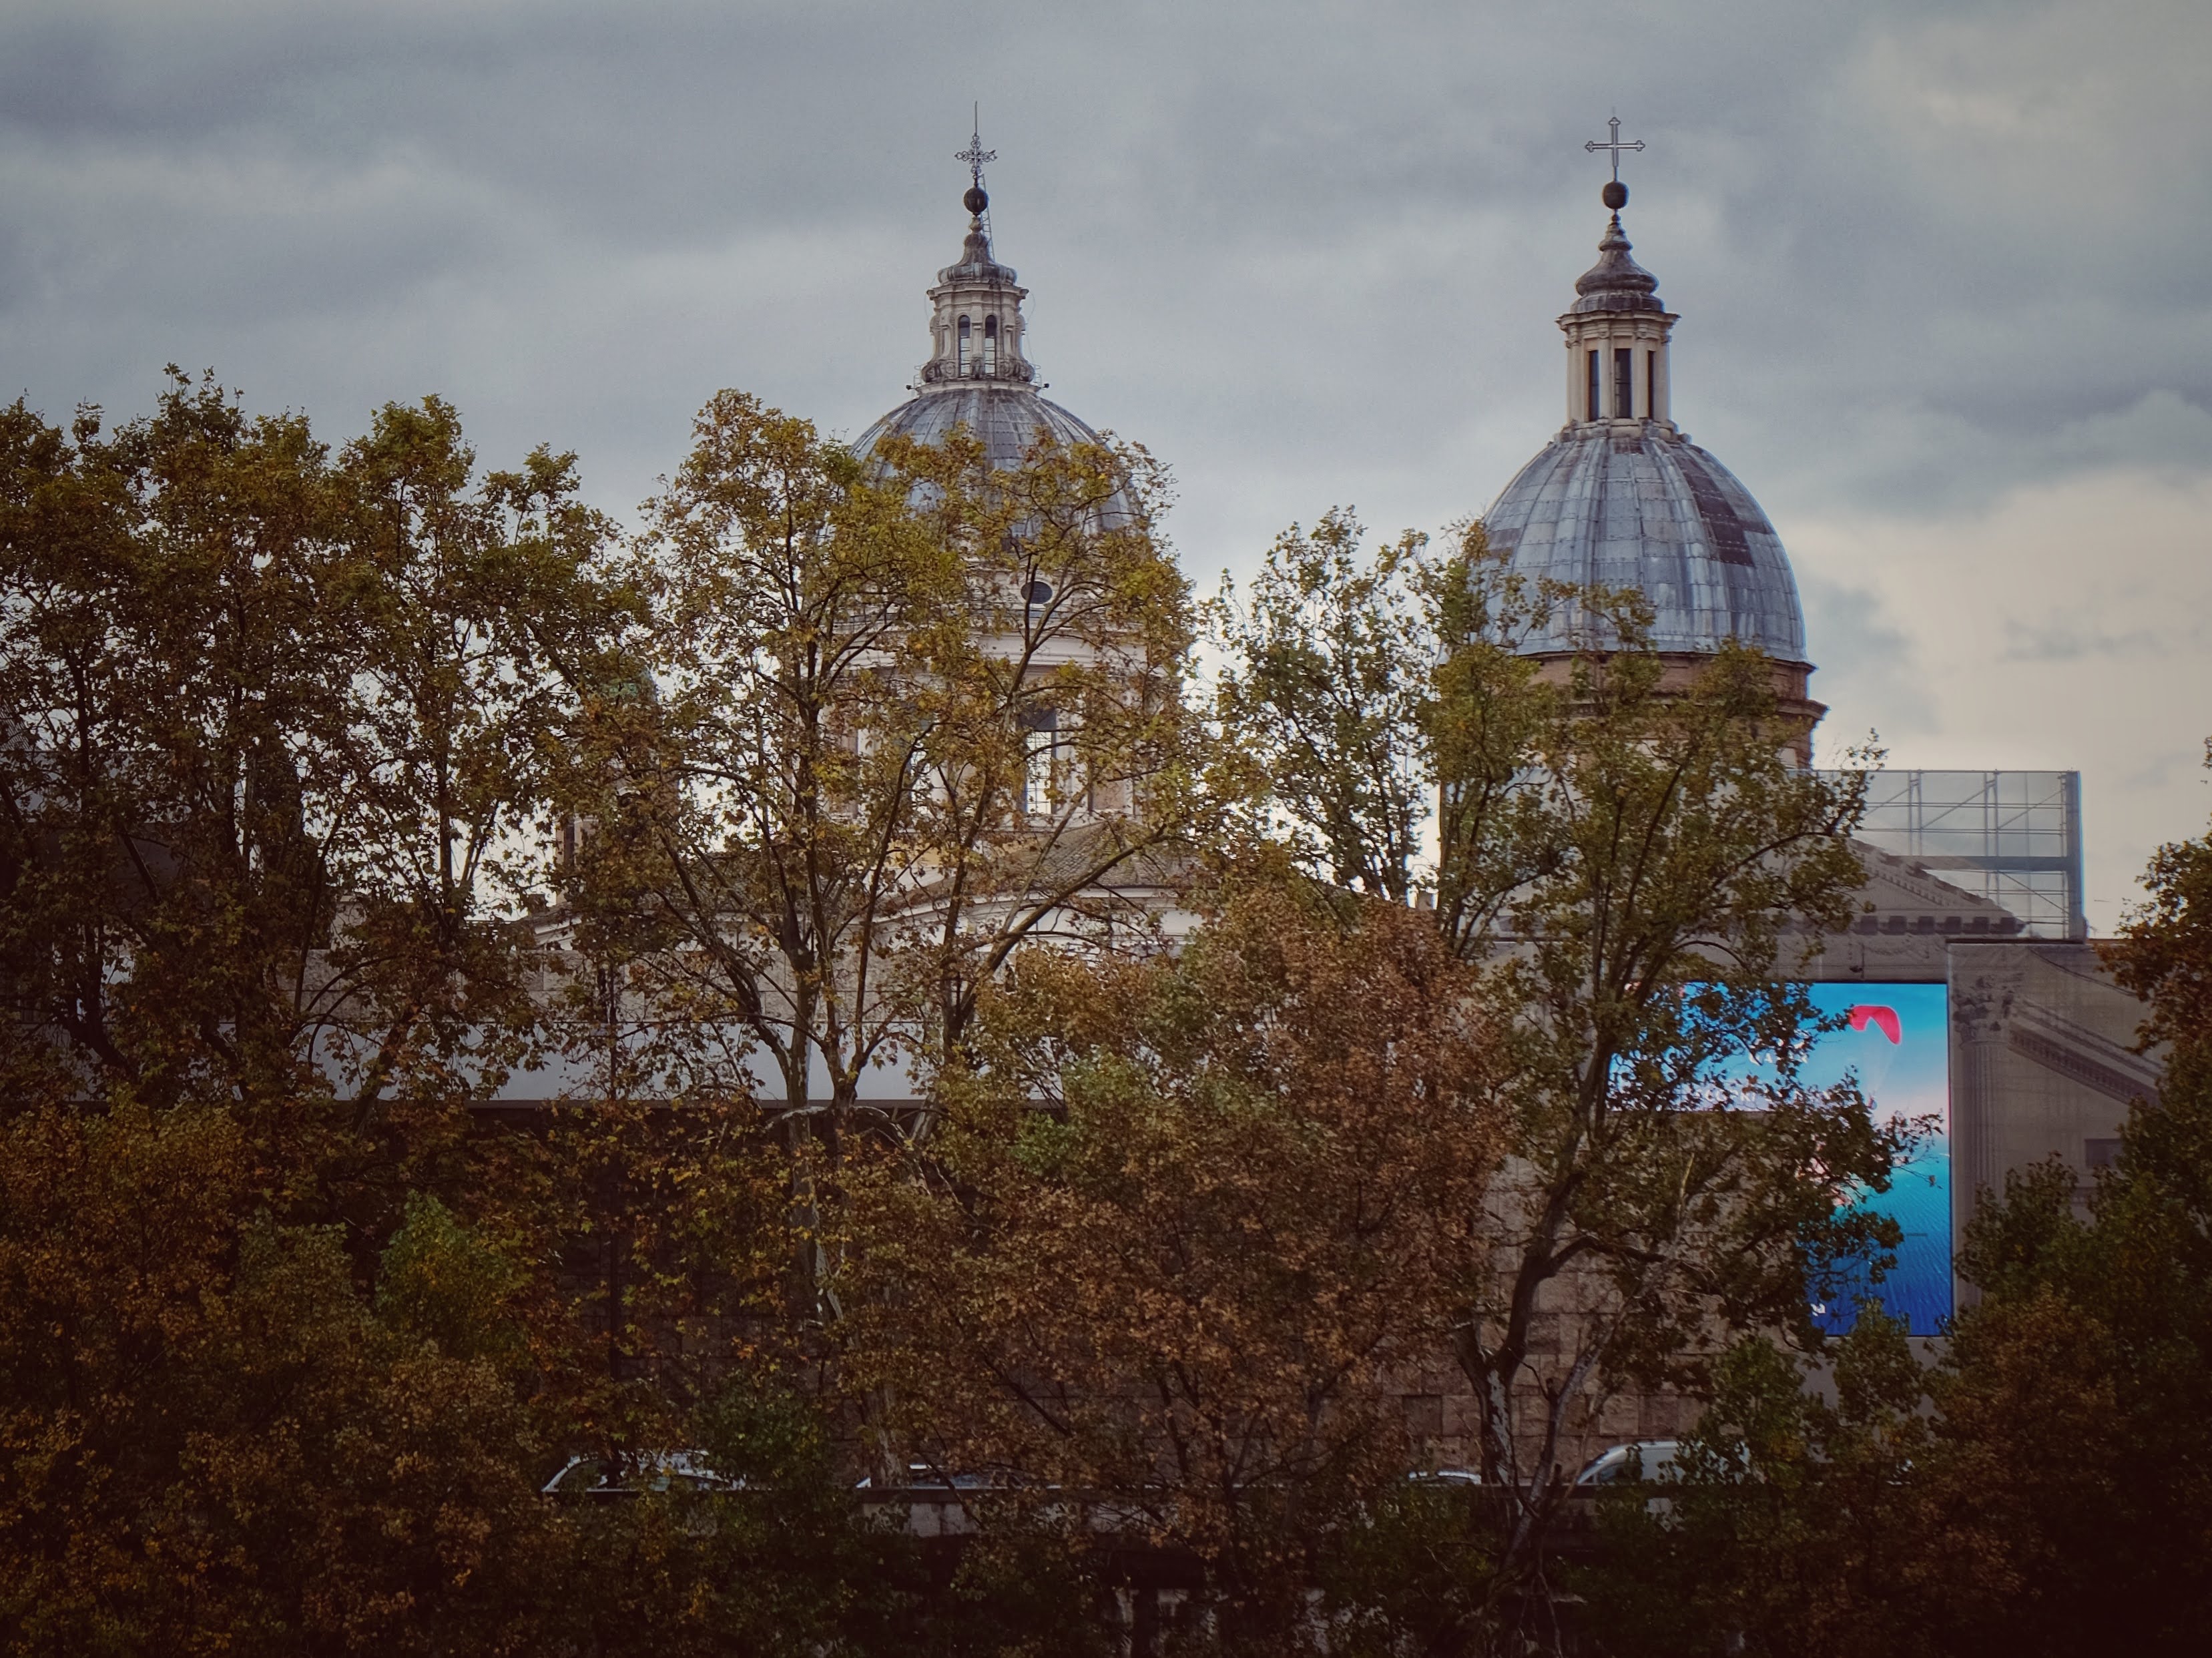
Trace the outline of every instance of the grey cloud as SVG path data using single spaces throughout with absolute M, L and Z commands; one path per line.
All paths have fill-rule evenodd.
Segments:
M 1779 7 L 1736 0 L 1658 9 L 1603 1 L 1588 7 L 1286 4 L 1043 9 L 1012 5 L 183 5 L 32 7 L 0 27 L 3 121 L 16 132 L 0 337 L 50 400 L 117 392 L 167 355 L 215 354 L 257 394 L 359 408 L 343 363 L 269 361 L 254 317 L 352 314 L 423 341 L 441 330 L 398 319 L 505 291 L 587 308 L 539 319 L 541 335 L 653 340 L 656 319 L 611 312 L 591 273 L 790 243 L 787 266 L 722 299 L 755 333 L 816 340 L 814 377 L 788 388 L 833 426 L 854 430 L 894 396 L 919 336 L 919 289 L 954 245 L 961 105 L 978 94 L 1004 159 L 993 172 L 1002 252 L 1031 275 L 1038 347 L 1067 392 L 1178 459 L 1194 491 L 1289 456 L 1297 471 L 1415 461 L 1432 480 L 1405 510 L 1449 515 L 1484 503 L 1555 418 L 1553 313 L 1601 222 L 1581 140 L 1617 102 L 1654 147 L 1632 161 L 1631 233 L 1682 312 L 1682 412 L 1780 505 L 1855 500 L 1940 508 L 2052 465 L 2051 434 L 2157 390 L 2212 402 L 2212 331 L 2196 301 L 2212 140 L 2168 100 L 2204 21 L 2175 5 Z M 577 402 L 538 411 L 629 480 L 635 440 Z M 878 268 L 823 281 L 822 262 L 872 228 L 887 249 Z M 96 307 L 108 363 L 40 351 Z M 513 380 L 447 388 L 501 428 Z M 724 379 L 766 367 L 768 344 L 730 356 Z M 1793 422 L 1818 416 L 1822 441 L 1798 441 Z
M 2130 466 L 2197 473 L 2212 465 L 2212 409 L 2162 386 L 2146 393 L 2124 407 L 2095 411 L 2060 428 L 2053 440 L 2054 459 L 2065 465 Z
M 1557 315 L 1595 250 L 1601 170 L 1582 149 L 1613 107 L 1651 148 L 1629 160 L 1628 232 L 1677 311 L 1676 413 L 1752 487 L 1789 541 L 1794 523 L 1962 522 L 2023 487 L 2120 468 L 2212 477 L 2212 318 L 2202 301 L 2212 233 L 2212 130 L 2201 93 L 2212 14 L 2188 0 L 1892 0 L 1468 4 L 1465 0 L 1174 0 L 1098 8 L 996 0 L 433 4 L 424 0 L 20 2 L 0 18 L 0 385 L 56 413 L 88 397 L 120 411 L 145 406 L 163 361 L 214 366 L 258 406 L 304 406 L 336 437 L 386 398 L 448 394 L 493 461 L 544 440 L 580 451 L 588 487 L 625 513 L 679 455 L 691 410 L 718 386 L 738 384 L 850 434 L 896 401 L 922 348 L 923 288 L 957 249 L 969 100 L 982 101 L 999 249 L 1030 285 L 1031 338 L 1061 400 L 1171 461 L 1182 489 L 1173 528 L 1194 575 L 1249 562 L 1282 524 L 1355 500 L 1378 530 L 1441 525 L 1486 505 L 1562 418 Z M 1814 642 L 1837 718 L 1902 733 L 1915 719 L 1893 622 L 1913 598 L 1806 580 Z
M 2092 658 L 2124 658 L 2156 650 L 2166 643 L 2154 629 L 2135 629 L 2119 632 L 2060 623 L 2045 626 L 2032 626 L 2008 620 L 2004 629 L 2008 641 L 2000 659 L 2011 662 L 2069 663 Z
M 1882 594 L 1869 588 L 1832 579 L 1802 566 L 1796 573 L 1808 636 L 1821 665 L 1814 693 L 1834 710 L 1820 731 L 1822 763 L 1832 762 L 1835 751 L 1876 735 L 1884 742 L 1917 736 L 1936 729 L 1933 708 L 1915 688 L 1921 675 L 1912 641 L 1891 615 Z

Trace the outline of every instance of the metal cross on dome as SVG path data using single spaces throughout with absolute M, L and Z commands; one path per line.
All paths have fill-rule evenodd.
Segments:
M 1624 143 L 1618 138 L 1620 123 L 1618 116 L 1611 117 L 1608 123 L 1611 136 L 1609 141 L 1588 141 L 1584 146 L 1587 152 L 1610 151 L 1613 182 L 1619 182 L 1619 162 L 1623 151 L 1641 151 L 1645 146 L 1645 141 L 1639 140 Z
M 970 146 L 963 151 L 956 153 L 954 159 L 967 162 L 970 167 L 974 187 L 980 189 L 982 185 L 982 168 L 985 164 L 996 159 L 995 150 L 985 150 L 980 143 L 980 104 L 975 106 Z

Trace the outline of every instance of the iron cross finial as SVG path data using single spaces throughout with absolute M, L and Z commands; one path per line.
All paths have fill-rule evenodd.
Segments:
M 957 153 L 954 159 L 966 162 L 970 166 L 973 186 L 977 189 L 982 188 L 982 169 L 985 164 L 996 159 L 995 150 L 984 150 L 980 141 L 980 104 L 975 106 L 970 146 L 966 149 Z
M 1609 141 L 1588 141 L 1585 145 L 1586 152 L 1610 151 L 1613 182 L 1619 183 L 1619 160 L 1623 151 L 1641 151 L 1645 146 L 1644 141 L 1639 140 L 1624 143 L 1619 137 L 1620 122 L 1617 115 L 1611 118 L 1608 124 L 1611 136 Z

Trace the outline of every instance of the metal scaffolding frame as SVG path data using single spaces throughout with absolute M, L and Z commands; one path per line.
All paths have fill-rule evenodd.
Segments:
M 1885 852 L 1916 861 L 1948 884 L 1985 897 L 2015 914 L 2031 936 L 2077 939 L 2087 937 L 2083 892 L 2080 774 L 2075 771 L 1879 771 L 1869 774 L 1867 812 L 1855 837 Z

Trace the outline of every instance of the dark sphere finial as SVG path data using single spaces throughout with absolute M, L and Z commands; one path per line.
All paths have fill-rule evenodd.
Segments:
M 1616 179 L 1609 181 L 1602 187 L 1601 198 L 1606 208 L 1617 212 L 1625 206 L 1629 197 L 1629 192 L 1626 185 Z
M 988 197 L 987 192 L 979 185 L 973 185 L 963 196 L 963 204 L 972 215 L 980 216 L 988 206 Z

